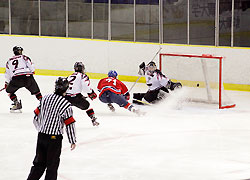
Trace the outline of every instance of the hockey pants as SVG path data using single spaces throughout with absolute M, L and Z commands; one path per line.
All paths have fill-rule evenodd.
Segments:
M 82 110 L 87 110 L 89 108 L 90 104 L 86 99 L 81 93 L 77 94 L 77 95 L 73 97 L 71 96 L 67 96 L 66 94 L 65 99 L 66 99 L 74 106 L 75 106 L 81 109 Z
M 106 103 L 115 103 L 119 105 L 120 107 L 124 107 L 128 105 L 128 102 L 123 95 L 119 94 L 116 94 L 108 90 L 104 92 L 99 98 L 101 102 Z

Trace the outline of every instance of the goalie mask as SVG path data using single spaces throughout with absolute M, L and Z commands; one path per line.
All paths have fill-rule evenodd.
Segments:
M 151 74 L 153 74 L 157 68 L 155 63 L 152 61 L 148 63 L 147 67 L 147 71 Z
M 85 67 L 83 63 L 81 62 L 77 62 L 74 64 L 74 68 L 75 72 L 80 72 L 85 73 Z

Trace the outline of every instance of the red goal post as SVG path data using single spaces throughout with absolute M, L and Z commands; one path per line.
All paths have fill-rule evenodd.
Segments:
M 191 98 L 193 102 L 201 102 L 213 104 L 218 104 L 219 109 L 232 108 L 236 106 L 236 104 L 232 103 L 229 99 L 225 92 L 223 85 L 223 57 L 219 56 L 214 56 L 209 54 L 195 55 L 187 54 L 165 53 L 161 53 L 159 56 L 159 69 L 167 76 L 171 79 L 174 79 L 182 83 L 184 88 L 185 86 L 194 88 L 191 91 L 201 95 L 201 99 L 197 100 Z

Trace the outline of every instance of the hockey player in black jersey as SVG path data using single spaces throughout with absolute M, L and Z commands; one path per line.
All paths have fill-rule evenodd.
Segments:
M 181 88 L 182 86 L 181 82 L 174 83 L 159 70 L 156 65 L 153 61 L 151 61 L 146 66 L 144 62 L 140 64 L 139 69 L 139 74 L 141 75 L 145 75 L 146 81 L 146 83 L 148 87 L 148 91 L 145 93 L 134 93 L 133 95 L 133 99 L 134 97 L 133 103 L 140 104 L 153 104 L 158 102 L 162 99 L 166 97 L 166 93 L 169 93 L 169 90 L 173 91 L 177 88 Z

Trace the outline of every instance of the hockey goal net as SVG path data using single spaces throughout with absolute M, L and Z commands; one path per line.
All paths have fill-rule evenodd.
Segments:
M 223 87 L 223 57 L 215 56 L 206 54 L 200 55 L 176 54 L 166 53 L 164 54 L 160 54 L 159 61 L 160 70 L 169 78 L 173 81 L 177 81 L 181 82 L 183 86 L 187 91 L 185 99 L 188 101 L 213 104 L 218 104 L 219 109 L 230 108 L 236 107 L 235 105 L 230 99 Z

